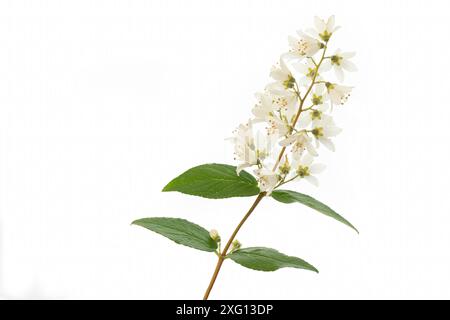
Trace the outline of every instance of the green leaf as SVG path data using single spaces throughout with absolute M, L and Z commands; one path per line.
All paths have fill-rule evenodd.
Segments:
M 244 248 L 233 252 L 226 256 L 241 265 L 248 268 L 261 271 L 274 271 L 286 267 L 296 268 L 319 272 L 316 268 L 305 261 L 299 258 L 283 254 L 274 249 L 262 247 L 253 247 L 249 248 Z
M 150 218 L 145 218 L 134 221 L 132 224 L 144 227 L 168 238 L 179 244 L 204 251 L 212 252 L 217 249 L 217 244 L 210 236 L 207 230 L 198 225 L 183 219 L 175 218 L 154 217 Z
M 191 195 L 214 199 L 236 197 L 254 196 L 260 192 L 256 179 L 251 175 L 243 170 L 237 175 L 235 166 L 220 164 L 205 164 L 190 169 L 174 179 L 164 187 L 163 192 L 172 191 L 176 191 Z
M 340 222 L 348 226 L 353 229 L 358 233 L 360 232 L 348 221 L 343 217 L 337 213 L 332 209 L 323 203 L 315 199 L 310 196 L 293 191 L 287 190 L 276 190 L 272 192 L 271 196 L 276 200 L 283 203 L 291 203 L 298 202 L 315 210 Z

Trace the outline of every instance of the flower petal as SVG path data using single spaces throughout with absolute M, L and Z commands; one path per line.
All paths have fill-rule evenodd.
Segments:
M 297 138 L 297 136 L 296 135 L 292 135 L 280 141 L 279 144 L 280 145 L 284 147 L 286 147 L 292 144 Z
M 303 157 L 301 161 L 301 164 L 308 167 L 313 163 L 314 157 L 308 153 L 306 153 Z
M 316 15 L 314 18 L 314 24 L 317 31 L 321 33 L 322 32 L 326 29 L 326 25 L 324 21 L 318 17 Z
M 339 55 L 346 59 L 354 58 L 353 57 L 357 54 L 354 52 L 344 52 Z
M 318 155 L 317 151 L 315 149 L 311 143 L 307 143 L 306 146 L 306 148 L 309 153 L 310 154 L 315 157 L 319 156 Z
M 307 31 L 306 32 L 312 36 L 317 39 L 319 36 L 318 32 L 314 29 L 313 28 L 309 28 L 305 30 Z
M 356 66 L 353 62 L 346 60 L 344 60 L 341 65 L 343 66 L 341 67 L 347 71 L 352 72 L 354 72 L 358 70 Z
M 329 150 L 334 152 L 335 151 L 335 147 L 333 141 L 332 143 L 331 139 L 325 138 L 320 138 L 319 140 L 321 144 L 325 146 Z
M 328 31 L 332 32 L 334 31 L 335 21 L 335 16 L 333 15 L 329 17 L 327 23 L 326 27 Z
M 306 180 L 313 185 L 317 187 L 319 186 L 319 182 L 317 178 L 313 176 L 306 176 L 305 179 Z
M 324 171 L 326 167 L 324 164 L 320 163 L 315 163 L 310 166 L 310 173 L 314 175 L 317 174 L 318 174 Z
M 327 103 L 323 103 L 323 104 L 318 106 L 317 109 L 322 112 L 325 112 L 329 110 L 329 104 Z
M 334 66 L 334 69 L 336 77 L 337 78 L 339 82 L 343 82 L 344 80 L 344 73 L 341 67 L 339 66 Z
M 336 126 L 332 125 L 333 126 L 328 126 L 323 129 L 324 131 L 325 136 L 330 137 L 332 137 L 336 136 L 342 132 L 342 129 Z

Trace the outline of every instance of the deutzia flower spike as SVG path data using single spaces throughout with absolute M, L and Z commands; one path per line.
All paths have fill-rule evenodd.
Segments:
M 164 192 L 174 191 L 210 199 L 219 199 L 237 197 L 254 197 L 253 202 L 226 242 L 222 240 L 216 229 L 209 230 L 184 219 L 155 217 L 136 220 L 133 224 L 138 225 L 162 235 L 176 243 L 198 250 L 215 253 L 219 258 L 203 297 L 208 299 L 222 266 L 226 260 L 231 260 L 242 266 L 253 270 L 272 271 L 285 267 L 290 267 L 317 272 L 316 268 L 302 259 L 282 253 L 274 249 L 260 246 L 243 247 L 236 237 L 241 228 L 263 199 L 270 198 L 282 204 L 298 203 L 336 220 L 357 231 L 349 221 L 325 204 L 306 194 L 284 188 L 285 184 L 297 182 L 301 190 L 308 182 L 318 187 L 319 183 L 317 175 L 326 168 L 319 160 L 321 153 L 335 150 L 334 139 L 341 131 L 333 119 L 333 105 L 345 105 L 353 87 L 341 83 L 346 72 L 356 71 L 356 67 L 351 60 L 355 53 L 337 50 L 330 54 L 333 36 L 337 29 L 333 15 L 327 19 L 315 18 L 313 28 L 306 31 L 298 31 L 295 37 L 289 37 L 286 49 L 270 72 L 270 82 L 257 94 L 250 119 L 238 125 L 229 139 L 233 144 L 235 165 L 208 163 L 191 168 L 168 183 L 164 188 Z M 277 211 L 271 210 L 275 220 L 280 217 Z M 269 232 L 272 226 L 264 226 Z M 330 78 L 331 70 L 335 74 Z M 270 241 L 265 238 L 260 241 Z

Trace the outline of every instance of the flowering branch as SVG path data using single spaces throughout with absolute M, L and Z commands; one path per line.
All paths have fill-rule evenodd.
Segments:
M 227 244 L 222 252 L 219 256 L 217 264 L 212 277 L 205 293 L 203 299 L 208 299 L 209 295 L 226 256 L 228 250 L 231 244 L 242 226 L 266 194 L 263 192 L 258 195 L 258 196 L 247 213 L 237 226 L 227 243 Z M 295 90 L 297 94 L 299 101 L 299 105 L 298 110 L 294 119 L 291 125 L 287 136 L 291 135 L 299 118 L 303 111 L 303 105 L 307 97 L 311 91 L 313 87 L 321 65 L 324 59 L 326 51 L 326 46 L 325 46 L 319 63 L 315 63 L 313 57 L 308 57 L 313 61 L 315 66 L 314 75 L 309 86 L 304 95 L 303 98 L 300 95 L 300 91 L 297 83 L 294 78 L 295 86 Z M 276 170 L 285 152 L 287 147 L 283 146 L 277 158 L 277 160 L 273 167 L 272 171 Z M 288 182 L 295 180 L 299 176 L 297 175 L 286 181 L 280 181 L 276 187 L 278 187 Z
M 137 220 L 132 223 L 160 234 L 180 244 L 200 250 L 214 253 L 219 257 L 212 276 L 203 298 L 208 299 L 224 261 L 230 259 L 247 268 L 263 271 L 273 271 L 286 266 L 318 272 L 316 268 L 300 258 L 285 255 L 273 249 L 264 247 L 253 247 L 241 248 L 241 244 L 235 239 L 238 233 L 263 198 L 270 197 L 282 203 L 300 203 L 334 219 L 356 230 L 352 224 L 328 206 L 312 197 L 295 191 L 278 189 L 283 185 L 296 180 L 305 180 L 317 186 L 318 181 L 315 175 L 323 171 L 325 165 L 314 163 L 321 145 L 334 152 L 334 144 L 332 140 L 341 130 L 334 123 L 332 117 L 333 105 L 343 105 L 350 94 L 351 88 L 323 78 L 322 74 L 333 68 L 338 81 L 343 81 L 345 71 L 356 71 L 356 67 L 350 60 L 355 54 L 338 51 L 331 55 L 326 55 L 329 42 L 336 29 L 333 16 L 326 21 L 315 17 L 315 28 L 305 33 L 299 30 L 298 37 L 289 37 L 290 51 L 282 55 L 278 65 L 272 69 L 271 76 L 274 81 L 268 85 L 262 93 L 257 94 L 258 102 L 252 111 L 254 117 L 246 123 L 239 125 L 233 138 L 235 158 L 239 163 L 238 167 L 221 164 L 206 164 L 191 168 L 167 184 L 163 191 L 177 191 L 182 193 L 214 199 L 235 197 L 256 196 L 255 200 L 222 249 L 220 234 L 215 230 L 209 231 L 187 220 L 174 218 L 146 218 Z M 254 176 L 243 169 L 252 167 Z M 306 108 L 305 101 L 311 101 Z

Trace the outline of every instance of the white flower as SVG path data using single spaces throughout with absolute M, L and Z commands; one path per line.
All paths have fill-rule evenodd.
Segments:
M 259 168 L 254 171 L 254 172 L 258 179 L 259 185 L 261 192 L 266 192 L 268 196 L 269 195 L 270 195 L 274 188 L 275 188 L 279 181 L 279 175 L 276 173 L 268 169 L 264 168 Z
M 316 66 L 312 60 L 308 59 L 306 62 L 302 62 L 294 64 L 293 65 L 293 66 L 297 72 L 301 75 L 298 80 L 298 84 L 302 86 L 308 86 L 315 77 L 317 81 L 318 74 L 316 77 L 317 70 Z
M 275 136 L 279 137 L 284 136 L 289 133 L 290 129 L 290 127 L 289 123 L 285 120 L 281 119 L 277 117 L 273 117 L 272 119 L 268 120 L 268 126 L 267 131 L 269 135 Z
M 306 34 L 301 31 L 297 31 L 298 38 L 293 36 L 289 36 L 288 40 L 291 48 L 289 55 L 289 57 L 296 58 L 313 57 L 322 47 L 323 49 L 323 44 L 317 40 Z
M 326 90 L 326 86 L 322 83 L 318 83 L 320 84 L 316 84 L 313 91 L 312 90 L 311 101 L 314 106 L 318 106 L 324 104 L 325 102 L 328 98 Z
M 278 65 L 274 66 L 271 71 L 270 75 L 274 80 L 278 80 L 275 82 L 282 86 L 281 87 L 285 89 L 289 89 L 293 88 L 295 84 L 295 80 L 292 74 L 282 57 L 281 57 Z
M 357 68 L 355 64 L 349 60 L 356 54 L 353 52 L 342 52 L 338 49 L 330 58 L 323 62 L 324 68 L 328 68 L 332 67 L 334 69 L 337 79 L 342 82 L 344 79 L 344 70 L 351 72 L 357 71 Z
M 316 122 L 321 120 L 327 117 L 327 115 L 324 115 L 324 112 L 328 111 L 330 105 L 326 104 L 322 104 L 318 106 L 316 106 L 310 110 L 305 111 L 301 114 L 299 119 L 298 124 L 300 128 L 307 128 L 312 122 Z
M 348 86 L 340 85 L 333 83 L 327 82 L 326 85 L 327 90 L 332 106 L 335 104 L 341 104 L 341 105 L 345 103 L 350 95 L 352 89 L 353 88 Z
M 293 167 L 296 171 L 296 175 L 297 175 L 299 179 L 304 179 L 317 187 L 319 183 L 315 175 L 321 173 L 325 169 L 325 165 L 318 163 L 313 163 L 314 157 L 309 154 L 305 154 Z
M 274 116 L 272 115 L 281 111 L 283 115 L 289 117 L 295 114 L 298 106 L 298 98 L 295 92 L 285 90 L 280 88 L 275 82 L 266 86 L 266 92 L 257 94 L 258 102 L 255 106 L 252 111 L 255 116 L 262 120 L 267 120 L 267 115 Z
M 254 134 L 251 120 L 246 124 L 242 124 L 238 127 L 232 140 L 234 144 L 234 149 L 235 159 L 241 162 L 236 169 L 238 175 L 244 168 L 256 165 L 264 160 L 268 155 L 271 149 L 271 144 L 267 138 L 267 135 L 262 135 L 258 133 L 256 136 L 256 140 Z
M 335 26 L 335 19 L 334 15 L 330 16 L 326 22 L 324 20 L 317 17 L 314 18 L 315 29 L 311 29 L 307 31 L 313 36 L 319 39 L 319 38 L 325 42 L 328 42 L 333 33 L 339 29 L 340 28 Z
M 289 132 L 290 128 L 289 124 L 297 109 L 297 98 L 294 96 L 287 93 L 284 95 L 278 95 L 267 93 L 257 95 L 259 96 L 259 102 L 252 110 L 252 112 L 255 117 L 253 122 L 266 122 L 268 125 L 267 130 L 270 135 L 284 136 Z
M 328 117 L 323 117 L 323 119 L 319 121 L 313 123 L 313 128 L 311 132 L 315 138 L 317 147 L 318 147 L 319 143 L 323 145 L 331 151 L 335 151 L 335 147 L 333 143 L 330 138 L 335 136 L 339 134 L 342 130 L 335 125 L 334 122 L 330 116 L 326 116 Z
M 258 103 L 253 107 L 252 112 L 255 117 L 254 122 L 259 122 L 268 121 L 275 116 L 275 114 L 279 109 L 277 105 L 273 103 L 272 102 L 272 97 L 271 97 L 266 93 L 259 93 L 255 95 L 258 99 Z
M 312 105 L 310 110 L 303 111 L 299 118 L 298 125 L 301 128 L 307 128 L 311 123 L 311 122 L 320 120 L 324 117 L 323 113 L 328 111 L 329 107 L 328 103 L 324 102 L 328 99 L 324 84 L 321 83 L 316 85 L 311 95 L 311 99 Z
M 310 155 L 314 156 L 318 155 L 312 143 L 312 140 L 305 131 L 300 131 L 286 138 L 278 143 L 282 146 L 286 147 L 292 145 L 291 151 L 294 159 L 299 159 L 303 154 L 306 149 Z
M 269 84 L 266 88 L 268 95 L 269 99 L 265 100 L 273 105 L 274 110 L 281 111 L 285 116 L 289 117 L 295 114 L 299 104 L 297 95 L 292 91 L 288 91 L 280 89 L 280 87 L 274 84 Z

